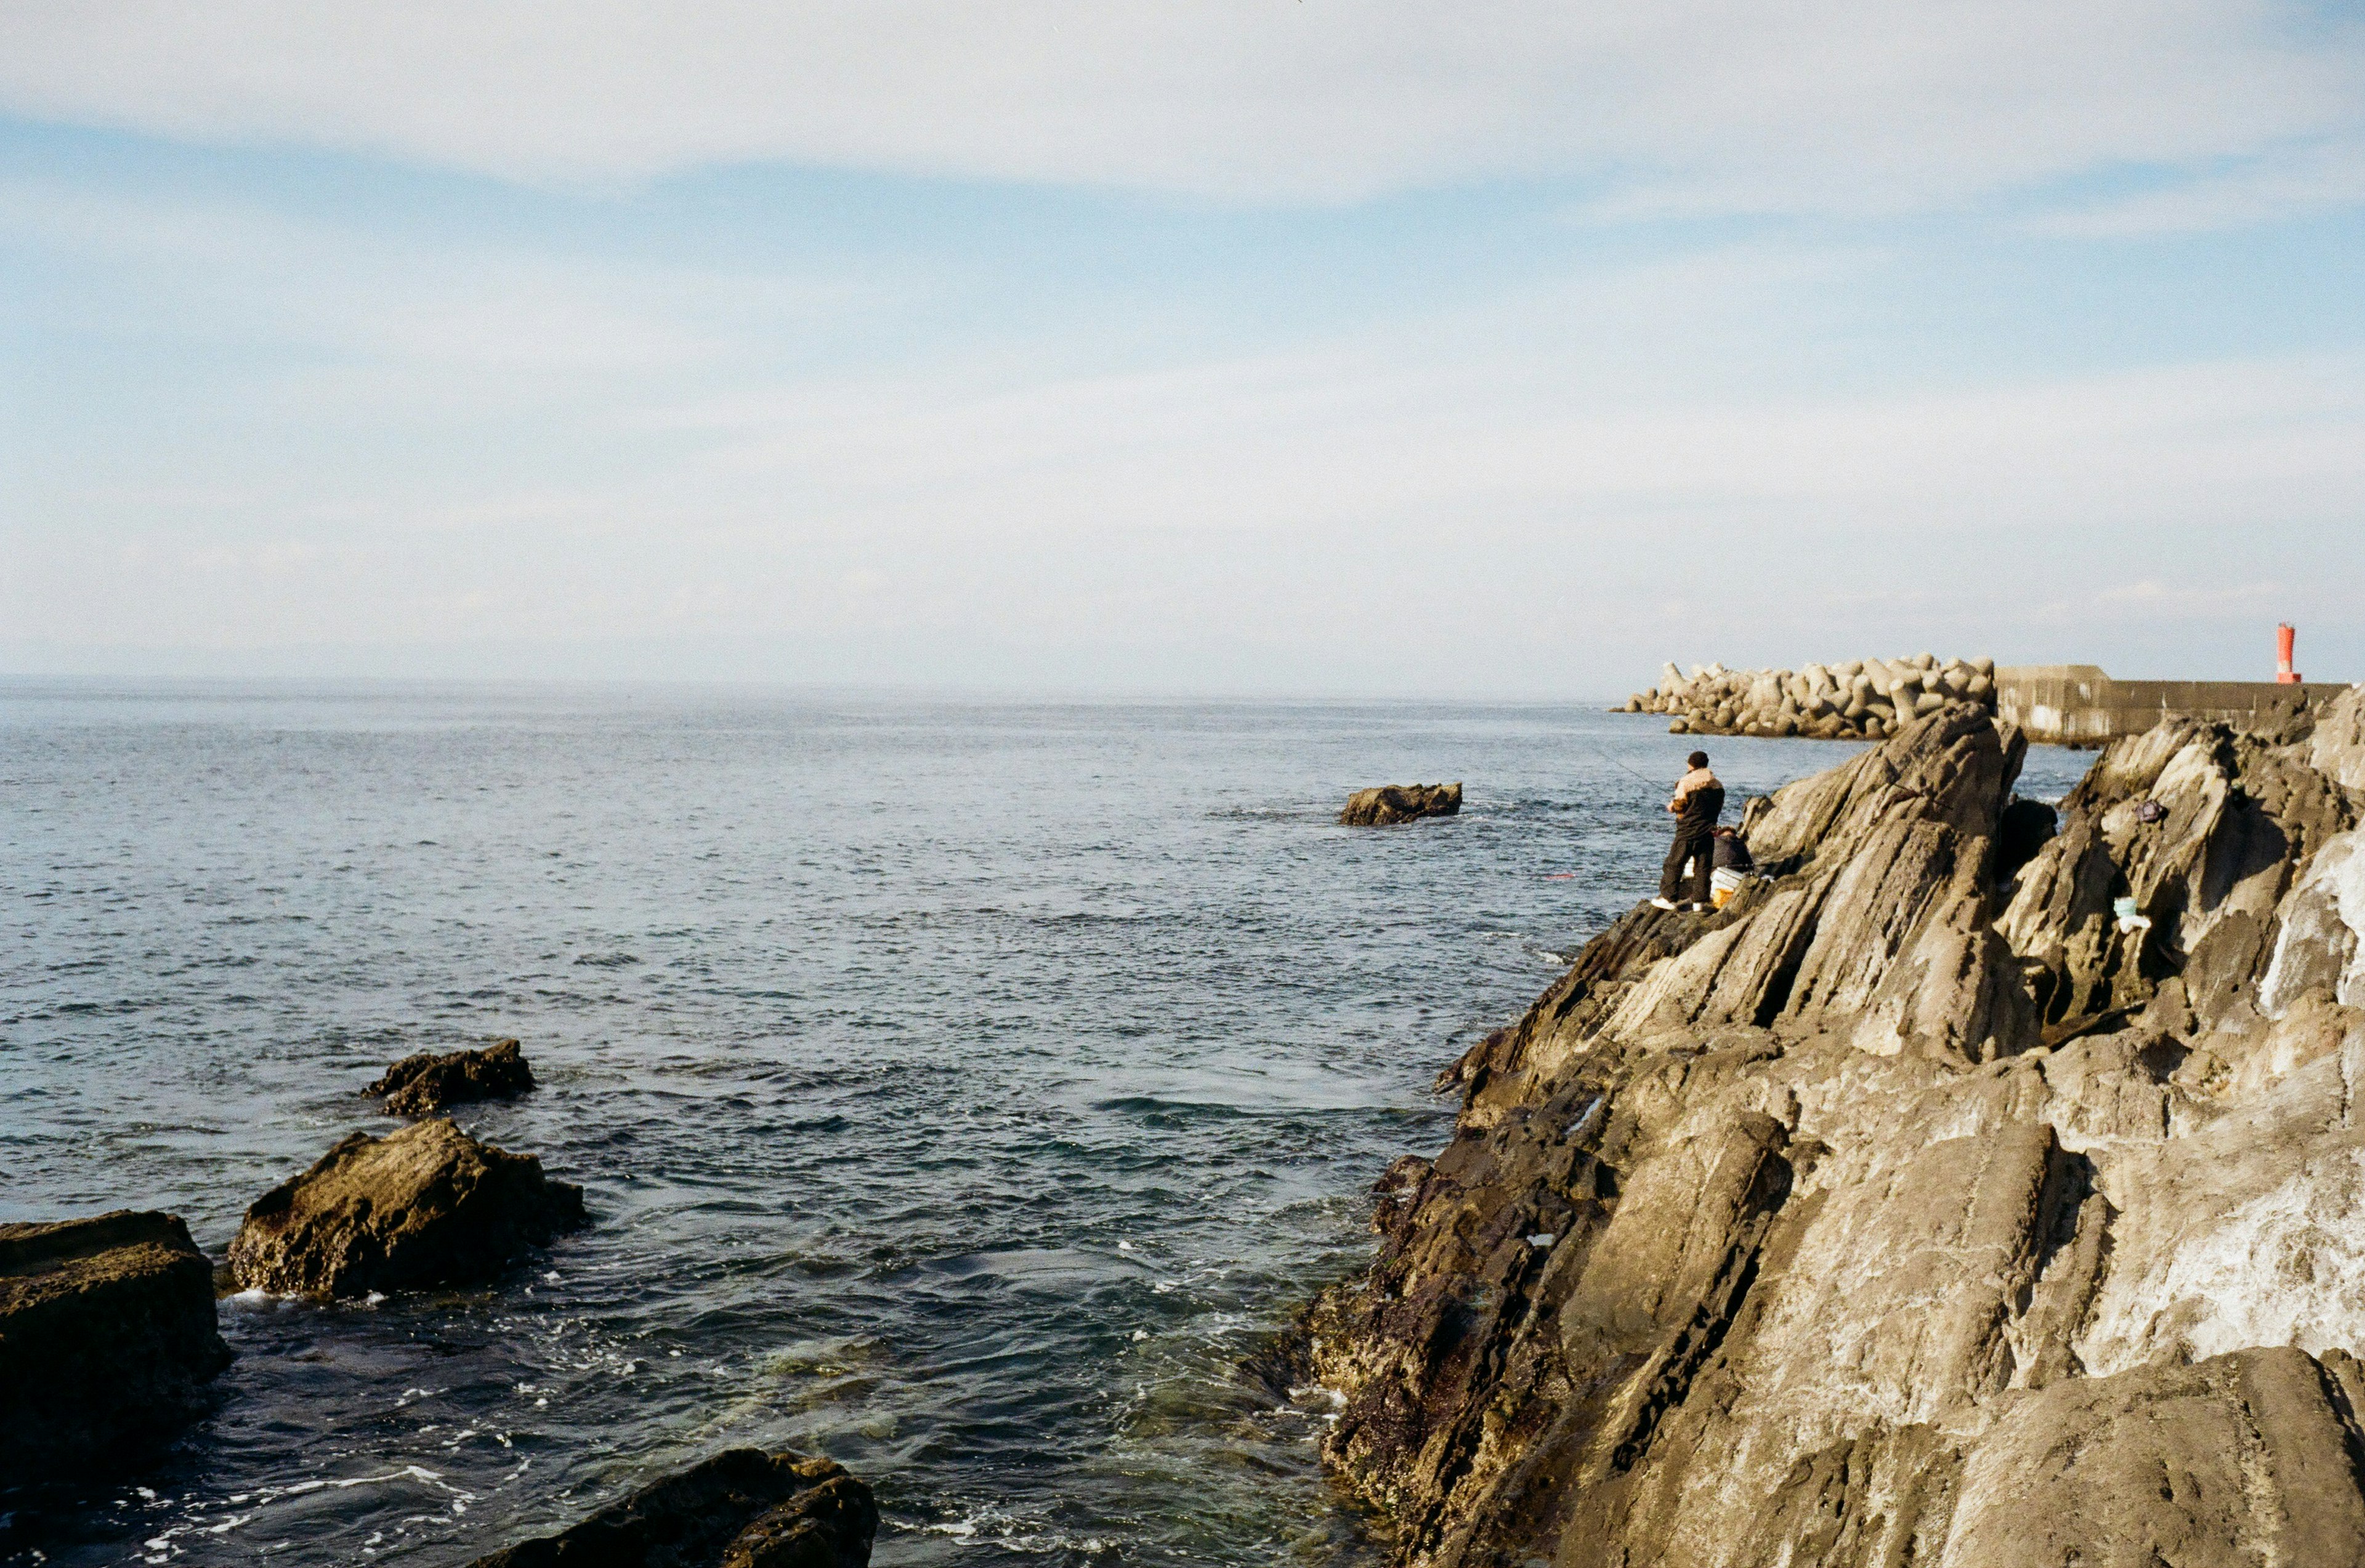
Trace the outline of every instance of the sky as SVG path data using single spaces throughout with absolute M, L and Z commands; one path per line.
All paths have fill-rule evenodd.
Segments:
M 1463 4 L 1362 0 L 722 3 L 558 0 L 11 0 L 0 8 L 0 675 L 739 680 L 1075 693 L 1594 699 L 1649 686 L 1664 661 L 1756 666 L 1916 653 L 2100 665 L 2123 677 L 2268 678 L 2283 619 L 2312 679 L 2365 677 L 2365 8 L 2232 0 Z

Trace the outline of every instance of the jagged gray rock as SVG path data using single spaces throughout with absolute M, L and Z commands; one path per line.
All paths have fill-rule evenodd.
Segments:
M 2315 711 L 2309 748 L 2309 764 L 2318 772 L 2352 790 L 2365 790 L 2365 685 L 2353 686 Z
M 2328 841 L 2357 824 L 2358 802 L 2345 787 L 2317 772 L 2292 748 L 2275 748 L 2218 724 L 2174 721 L 2111 744 L 2063 805 L 2064 829 L 2021 870 L 2016 895 L 1999 925 L 2008 941 L 2032 962 L 2036 1002 L 2047 1024 L 2059 1025 L 2140 1004 L 2170 975 L 2183 979 L 2186 1002 L 2212 1025 L 2255 1019 L 2256 987 L 2265 974 L 2270 933 L 2282 898 Z M 2131 897 L 2149 927 L 2123 931 L 2113 913 L 2115 900 Z M 2158 808 L 2153 822 L 2137 809 L 2147 802 Z
M 2060 833 L 2013 872 L 1995 846 L 2021 749 L 1975 702 L 1940 703 L 1871 752 L 1750 807 L 1750 838 L 1770 877 L 1713 916 L 1637 909 L 1606 929 L 1518 1023 L 1480 1041 L 1440 1080 L 1463 1094 L 1454 1138 L 1435 1159 L 1399 1159 L 1376 1189 L 1380 1255 L 1368 1275 L 1326 1294 L 1310 1315 L 1312 1368 L 1347 1399 L 1325 1457 L 1391 1518 L 1407 1564 L 1756 1568 L 1770 1563 L 2018 1568 L 2033 1563 L 2365 1562 L 2358 1350 L 2365 1335 L 2365 1008 L 2350 985 L 2365 922 L 2365 803 L 2300 744 L 2181 722 L 2113 745 L 2063 806 Z M 2112 901 L 2132 896 L 2151 924 L 2122 934 Z

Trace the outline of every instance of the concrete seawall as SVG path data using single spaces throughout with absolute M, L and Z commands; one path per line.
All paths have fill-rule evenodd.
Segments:
M 2119 736 L 2142 733 L 2169 715 L 2227 722 L 2247 728 L 2269 727 L 2328 700 L 2348 689 L 2344 684 L 2319 682 L 2293 685 L 2256 682 L 2121 680 L 2090 665 L 2002 666 L 1995 671 L 1997 717 L 2020 725 L 2030 740 L 2065 744 L 2097 744 Z

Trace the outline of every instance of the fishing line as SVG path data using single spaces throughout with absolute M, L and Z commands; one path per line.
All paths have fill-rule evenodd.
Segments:
M 1595 745 L 1591 747 L 1598 756 L 1610 762 L 1642 784 L 1653 799 L 1663 788 L 1661 784 L 1642 774 L 1637 770 L 1598 746 Z
M 1655 799 L 1663 785 L 1650 778 L 1611 754 L 1596 743 L 1583 737 L 1577 737 L 1583 746 L 1602 760 L 1607 761 L 1637 780 L 1650 792 L 1652 798 Z
M 1631 777 L 1648 791 L 1648 798 L 1655 801 L 1663 786 L 1622 761 L 1597 743 L 1580 735 L 1573 737 L 1585 749 Z M 1574 879 L 1578 874 L 1575 872 L 1545 873 L 1542 879 Z

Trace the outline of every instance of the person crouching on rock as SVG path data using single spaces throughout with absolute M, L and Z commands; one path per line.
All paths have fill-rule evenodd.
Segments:
M 1724 790 L 1709 767 L 1708 754 L 1695 750 L 1687 758 L 1688 771 L 1682 777 L 1666 808 L 1676 818 L 1674 842 L 1664 867 L 1660 894 L 1652 902 L 1656 908 L 1672 910 L 1686 902 L 1703 909 L 1709 905 L 1713 853 L 1711 846 L 1724 801 Z
M 1720 911 L 1737 894 L 1746 878 L 1755 870 L 1754 859 L 1745 842 L 1732 827 L 1720 826 L 1713 830 L 1711 845 L 1711 904 Z

